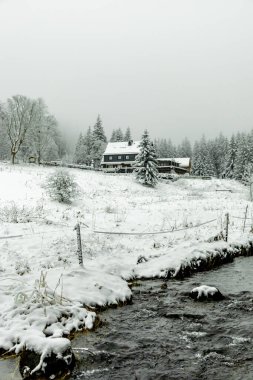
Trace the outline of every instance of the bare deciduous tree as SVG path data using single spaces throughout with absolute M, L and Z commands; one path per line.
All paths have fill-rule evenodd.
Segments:
M 36 101 L 30 99 L 24 96 L 20 95 L 16 95 L 8 99 L 6 105 L 1 108 L 1 119 L 3 124 L 6 129 L 8 137 L 10 142 L 12 162 L 14 165 L 16 155 L 21 147 L 28 129 L 30 128 L 36 116 Z

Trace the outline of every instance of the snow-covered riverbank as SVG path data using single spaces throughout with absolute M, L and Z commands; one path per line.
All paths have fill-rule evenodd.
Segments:
M 173 183 L 159 183 L 156 189 L 146 188 L 137 183 L 131 175 L 111 175 L 98 172 L 83 171 L 75 169 L 70 170 L 81 189 L 81 196 L 71 205 L 64 205 L 50 200 L 42 186 L 48 174 L 55 169 L 32 166 L 11 166 L 7 164 L 0 164 L 0 250 L 1 254 L 0 273 L 0 298 L 1 302 L 0 345 L 2 352 L 13 348 L 17 353 L 24 347 L 32 347 L 37 336 L 36 350 L 42 353 L 46 350 L 45 339 L 56 339 L 60 349 L 59 338 L 68 335 L 70 331 L 82 328 L 92 329 L 95 319 L 95 313 L 86 307 L 111 305 L 126 301 L 131 298 L 131 292 L 126 281 L 135 278 L 165 277 L 169 269 L 175 272 L 193 259 L 203 258 L 216 249 L 226 249 L 229 244 L 242 244 L 250 240 L 251 219 L 247 219 L 244 234 L 243 229 L 245 209 L 248 205 L 247 217 L 251 218 L 252 206 L 249 200 L 248 189 L 235 181 L 212 179 L 214 180 L 181 179 Z M 84 270 L 78 266 L 75 225 L 78 221 L 81 226 L 83 248 Z M 228 211 L 230 218 L 228 242 L 211 240 L 224 229 L 225 215 Z M 104 230 L 115 234 L 103 234 Z M 159 233 L 163 231 L 172 231 L 169 233 Z

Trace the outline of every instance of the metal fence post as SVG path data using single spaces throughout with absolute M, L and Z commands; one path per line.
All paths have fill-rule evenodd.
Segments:
M 80 229 L 80 225 L 81 224 L 77 223 L 74 229 L 75 230 L 77 231 L 77 253 L 80 267 L 81 266 L 83 266 L 83 260 L 82 251 L 81 234 Z

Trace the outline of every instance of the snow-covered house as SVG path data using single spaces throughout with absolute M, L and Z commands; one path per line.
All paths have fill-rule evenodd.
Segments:
M 139 154 L 140 150 L 139 145 L 141 141 L 135 141 L 131 140 L 124 142 L 109 142 L 104 153 L 102 158 L 101 165 L 104 171 L 109 172 L 113 172 L 117 171 L 124 172 L 133 172 L 133 163 L 134 165 L 136 155 Z
M 131 140 L 127 142 L 109 142 L 104 153 L 102 158 L 101 165 L 102 169 L 107 172 L 132 172 L 135 159 L 137 155 L 140 151 L 140 141 L 133 141 Z M 186 158 L 158 158 L 158 171 L 161 173 L 169 173 L 174 172 L 181 175 L 189 172 L 188 168 L 190 161 Z

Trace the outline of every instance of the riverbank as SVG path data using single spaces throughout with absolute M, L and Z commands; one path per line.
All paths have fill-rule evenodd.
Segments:
M 133 288 L 133 303 L 123 308 L 108 309 L 99 314 L 103 324 L 93 333 L 78 333 L 72 341 L 72 348 L 76 358 L 76 366 L 70 379 L 76 380 L 81 379 L 85 380 L 142 379 L 198 380 L 202 378 L 209 380 L 220 380 L 221 376 L 225 380 L 251 380 L 253 371 L 252 362 L 252 342 L 253 338 L 251 324 L 253 289 L 253 257 L 247 258 L 238 258 L 232 263 L 223 266 L 216 270 L 203 273 L 197 273 L 193 276 L 184 280 L 171 279 L 167 284 L 167 289 L 163 289 L 164 280 L 154 280 L 138 281 Z M 221 302 L 214 302 L 196 303 L 186 295 L 192 288 L 203 283 L 217 286 L 227 298 Z M 21 379 L 18 370 L 18 362 L 14 359 L 8 359 L 0 362 L 0 374 L 6 380 Z

